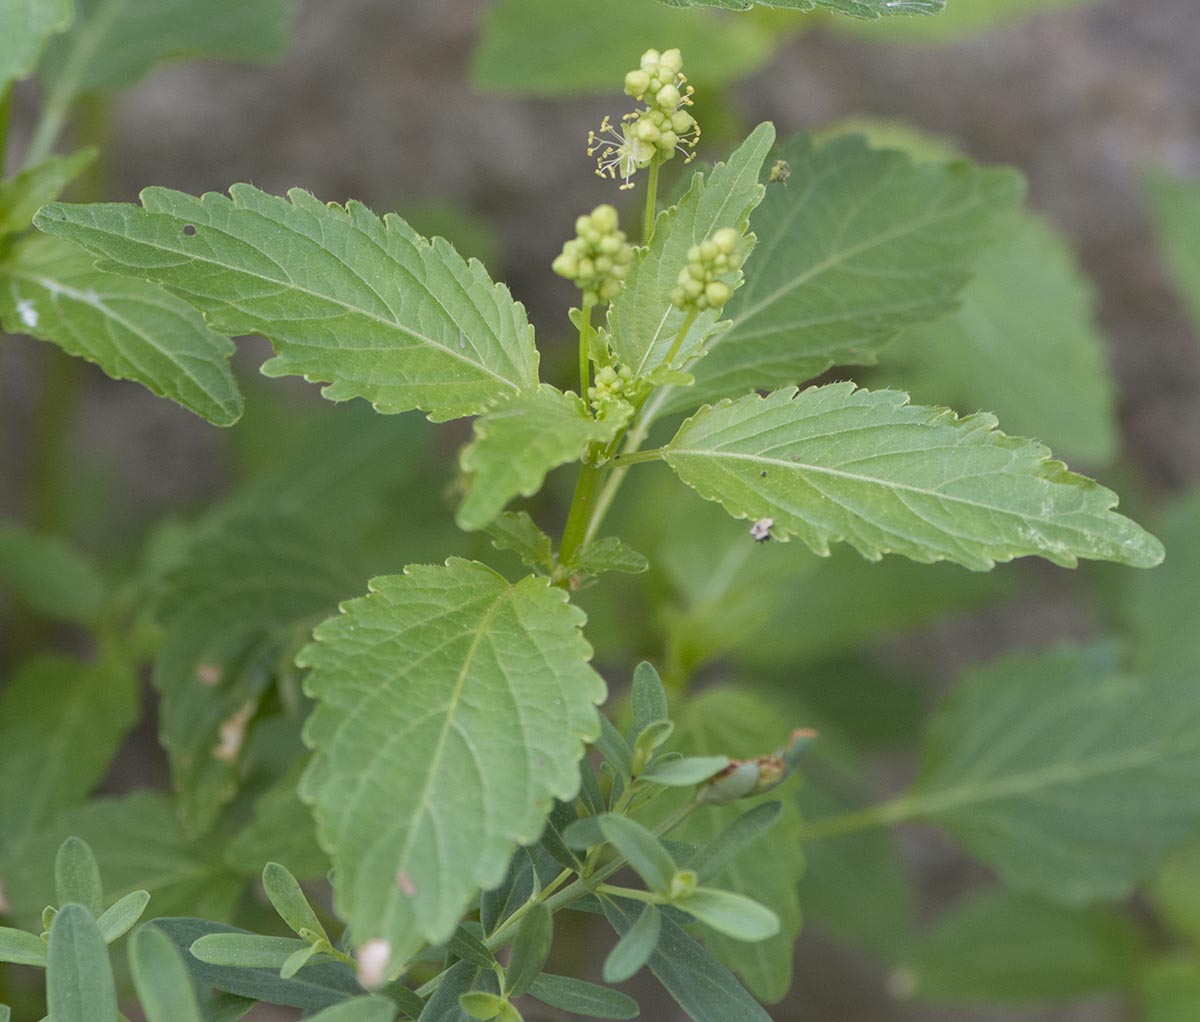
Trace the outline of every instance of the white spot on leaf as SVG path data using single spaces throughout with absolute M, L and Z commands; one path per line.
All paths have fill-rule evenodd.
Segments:
M 22 299 L 17 301 L 16 307 L 17 314 L 22 323 L 26 328 L 31 329 L 36 328 L 40 319 L 39 314 L 32 299 Z

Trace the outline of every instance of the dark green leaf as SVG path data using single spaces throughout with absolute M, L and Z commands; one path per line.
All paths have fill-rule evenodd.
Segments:
M 497 549 L 514 551 L 528 566 L 549 570 L 553 565 L 551 538 L 537 526 L 526 512 L 503 512 L 483 527 Z
M 505 994 L 510 997 L 517 997 L 526 992 L 537 979 L 549 955 L 553 940 L 553 916 L 544 904 L 538 903 L 528 912 L 520 923 L 513 943 L 510 959 L 505 972 Z
M 589 574 L 597 575 L 609 572 L 619 572 L 627 574 L 639 574 L 648 570 L 649 564 L 645 556 L 634 550 L 615 537 L 603 537 L 588 544 L 580 551 L 577 561 L 577 568 Z
M 95 149 L 85 149 L 67 156 L 52 156 L 33 166 L 26 168 L 8 180 L 0 181 L 0 235 L 22 232 L 31 226 L 33 216 L 42 205 L 57 198 L 69 183 L 73 180 L 96 158 Z M 0 22 L 5 24 L 6 30 L 11 25 L 1 13 Z M 4 77 L 0 72 L 0 87 Z
M 495 957 L 482 941 L 465 926 L 459 926 L 447 943 L 447 949 L 450 953 L 463 960 L 469 961 L 482 968 L 491 969 L 495 964 Z
M 739 815 L 687 859 L 684 865 L 695 872 L 699 881 L 705 882 L 717 875 L 746 849 L 751 846 L 780 819 L 784 804 L 776 801 L 762 803 Z
M 603 967 L 604 982 L 615 984 L 624 982 L 637 973 L 649 960 L 657 945 L 662 923 L 662 914 L 654 904 L 646 904 L 635 922 L 624 934 L 606 958 Z
M 376 994 L 352 999 L 326 1009 L 315 1015 L 309 1017 L 309 1022 L 391 1022 L 396 1016 L 396 1005 L 386 998 Z
M 104 585 L 98 570 L 92 561 L 63 541 L 55 537 L 33 533 L 17 525 L 2 525 L 0 529 L 0 583 L 33 609 L 48 616 L 87 623 L 94 620 L 102 605 Z
M 637 1003 L 626 995 L 599 985 L 568 977 L 544 973 L 535 979 L 529 992 L 532 997 L 544 1003 L 571 1013 L 594 1018 L 613 1019 L 628 1019 L 638 1017 L 639 1011 Z
M 140 928 L 131 939 L 129 951 L 130 965 L 135 988 L 148 1022 L 201 1022 L 201 1015 L 189 974 L 179 951 L 163 931 L 151 925 Z
M 188 949 L 194 958 L 209 965 L 237 968 L 266 968 L 279 969 L 296 951 L 306 951 L 310 949 L 309 942 L 297 939 L 232 932 L 219 932 L 200 937 Z

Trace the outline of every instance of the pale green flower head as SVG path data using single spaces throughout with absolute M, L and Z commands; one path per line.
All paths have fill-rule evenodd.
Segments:
M 576 237 L 565 242 L 561 253 L 552 263 L 553 271 L 563 277 L 574 281 L 581 291 L 584 306 L 589 306 L 611 301 L 620 293 L 633 256 L 633 247 L 628 243 L 625 233 L 619 229 L 618 213 L 611 205 L 603 204 L 576 219 Z

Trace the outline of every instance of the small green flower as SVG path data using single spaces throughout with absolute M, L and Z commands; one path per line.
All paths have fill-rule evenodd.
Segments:
M 623 116 L 619 128 L 606 116 L 599 130 L 589 133 L 588 155 L 597 158 L 597 174 L 614 179 L 622 178 L 622 189 L 632 188 L 634 175 L 655 161 L 664 162 L 673 158 L 676 152 L 682 152 L 687 162 L 694 158 L 694 150 L 700 136 L 700 127 L 686 108 L 692 104 L 693 89 L 682 72 L 683 61 L 679 49 L 670 49 L 662 53 L 652 49 L 643 53 L 639 67 L 625 76 L 625 92 L 646 106 Z
M 723 228 L 701 243 L 690 248 L 688 254 L 688 264 L 678 274 L 676 287 L 670 292 L 670 301 L 683 311 L 712 309 L 720 310 L 733 294 L 732 287 L 722 279 L 738 270 L 742 263 L 741 236 L 734 228 Z
M 588 388 L 587 395 L 598 418 L 604 420 L 627 418 L 633 411 L 635 406 L 645 395 L 648 389 L 646 382 L 637 378 L 629 365 L 601 367 L 596 373 L 594 385 Z
M 563 277 L 574 281 L 581 291 L 584 305 L 594 305 L 614 299 L 621 291 L 633 254 L 633 248 L 619 228 L 617 211 L 610 205 L 604 204 L 596 207 L 590 214 L 580 216 L 576 222 L 576 237 L 565 242 L 561 253 L 552 263 L 553 271 Z

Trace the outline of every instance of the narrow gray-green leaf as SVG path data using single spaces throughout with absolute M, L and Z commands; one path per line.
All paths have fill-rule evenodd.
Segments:
M 138 718 L 140 688 L 136 671 L 120 657 L 111 655 L 94 664 L 84 664 L 58 654 L 44 654 L 25 663 L 5 687 L 0 698 L 0 860 L 53 821 L 58 812 L 83 800 L 102 780 L 121 743 Z
M 935 402 L 968 411 L 984 407 L 996 415 L 1009 433 L 1038 439 L 1067 455 L 1094 465 L 1107 463 L 1115 453 L 1117 434 L 1114 388 L 1107 365 L 1106 346 L 1094 323 L 1092 289 L 1065 243 L 1035 216 L 1022 212 L 1005 219 L 998 241 L 981 254 L 958 309 L 933 322 L 908 328 L 893 344 L 879 373 L 884 385 L 908 391 L 916 402 Z
M 23 602 L 38 612 L 56 618 L 90 623 L 100 611 L 104 595 L 104 583 L 99 571 L 91 559 L 59 538 L 30 531 L 18 525 L 0 525 L 0 586 L 10 590 Z
M 18 233 L 30 228 L 34 214 L 44 204 L 57 198 L 68 184 L 73 180 L 96 158 L 95 149 L 84 149 L 67 156 L 53 156 L 18 173 L 11 178 L 0 182 L 0 235 Z M 0 13 L 0 24 L 4 23 L 4 15 Z
M 512 947 L 509 963 L 505 972 L 505 992 L 507 996 L 518 997 L 528 991 L 541 972 L 549 955 L 553 939 L 553 916 L 543 903 L 537 903 L 525 916 L 520 923 Z
M 869 20 L 906 15 L 939 15 L 946 7 L 946 0 L 659 0 L 669 6 L 678 7 L 714 7 L 737 11 L 748 10 L 756 5 L 765 7 L 807 12 L 815 10 L 824 10 L 864 20 Z
M 636 739 L 637 735 L 649 725 L 669 719 L 669 706 L 665 689 L 658 673 L 652 664 L 647 661 L 641 661 L 634 670 L 631 686 L 631 701 L 634 718 L 633 726 L 630 732 L 630 739 Z
M 846 541 L 872 561 L 891 551 L 921 562 L 950 560 L 979 571 L 1018 556 L 1039 555 L 1068 568 L 1081 558 L 1108 560 L 1151 568 L 1163 559 L 1162 545 L 1138 525 L 1113 511 L 1117 495 L 1088 479 L 1070 472 L 1041 445 L 999 433 L 994 417 L 983 413 L 960 418 L 945 409 L 909 405 L 901 392 L 860 390 L 850 383 L 837 383 L 797 392 L 792 388 L 705 407 L 684 423 L 663 456 L 687 484 L 737 517 L 763 521 L 777 539 L 797 535 L 818 554 L 827 554 L 831 542 Z
M 0 89 L 6 88 L 11 81 L 24 78 L 33 73 L 51 36 L 66 29 L 71 22 L 73 13 L 71 0 L 0 0 L 0 25 L 4 25 L 4 32 L 0 36 Z
M 268 862 L 263 870 L 262 879 L 264 891 L 281 919 L 297 934 L 306 929 L 328 940 L 324 928 L 296 879 L 287 868 L 275 862 Z
M 700 846 L 697 850 L 683 865 L 695 871 L 699 880 L 704 883 L 717 875 L 744 851 L 756 843 L 761 836 L 778 822 L 783 812 L 783 803 L 776 801 L 762 803 L 734 818 L 708 842 Z
M 574 978 L 544 973 L 536 978 L 529 991 L 530 996 L 544 1003 L 570 1013 L 594 1018 L 613 1019 L 630 1019 L 638 1016 L 639 1008 L 634 1000 L 621 992 Z
M 777 935 L 780 931 L 780 919 L 774 912 L 754 900 L 732 892 L 712 888 L 698 887 L 685 898 L 674 903 L 713 930 L 739 941 L 748 942 L 758 942 Z
M 615 984 L 625 982 L 638 972 L 649 960 L 657 945 L 662 923 L 662 914 L 654 904 L 646 904 L 635 922 L 621 938 L 606 958 L 603 967 L 604 982 Z
M 322 393 L 332 401 L 363 397 L 384 413 L 422 408 L 435 422 L 478 413 L 494 402 L 536 385 L 538 356 L 523 307 L 475 261 L 464 261 L 444 239 L 425 240 L 395 214 L 381 219 L 356 201 L 342 207 L 320 202 L 308 193 L 294 188 L 287 199 L 268 195 L 248 185 L 233 185 L 228 196 L 210 193 L 200 199 L 158 187 L 141 192 L 142 208 L 130 204 L 48 205 L 34 221 L 39 228 L 80 243 L 100 255 L 103 269 L 157 282 L 200 309 L 215 330 L 231 335 L 258 333 L 271 339 L 278 355 L 262 367 L 269 376 L 297 375 L 329 384 Z
M 108 951 L 93 915 L 86 907 L 78 904 L 67 904 L 60 909 L 51 926 L 47 958 L 46 991 L 49 1016 L 55 1022 L 117 1022 L 118 1016 L 115 986 Z
M 474 440 L 461 451 L 460 465 L 470 478 L 470 489 L 455 515 L 461 529 L 478 530 L 494 519 L 514 497 L 536 494 L 550 469 L 578 460 L 589 443 L 606 444 L 622 426 L 619 421 L 599 421 L 593 418 L 581 398 L 544 384 L 531 391 L 515 394 L 494 406 L 474 423 Z
M 647 406 L 655 413 L 693 407 L 702 401 L 805 382 L 835 364 L 873 364 L 878 351 L 906 326 L 938 317 L 950 309 L 970 276 L 972 259 L 992 240 L 995 216 L 1012 208 L 1021 194 L 1020 178 L 1010 170 L 977 168 L 967 163 L 919 164 L 903 153 L 869 148 L 860 136 L 844 136 L 819 146 L 803 134 L 783 146 L 776 154 L 790 166 L 787 183 L 773 182 L 750 220 L 759 242 L 746 268 L 746 283 L 725 309 L 734 327 L 709 341 L 706 356 L 689 369 L 697 379 L 694 387 L 666 389 Z
M 527 578 L 513 585 L 481 564 L 452 558 L 444 567 L 413 566 L 403 575 L 374 579 L 370 596 L 343 604 L 343 614 L 322 624 L 297 661 L 311 670 L 306 688 L 321 704 L 309 719 L 305 738 L 317 752 L 305 778 L 302 795 L 313 805 L 322 842 L 334 856 L 336 904 L 361 943 L 375 938 L 390 941 L 393 964 L 404 961 L 424 943 L 448 938 L 475 891 L 500 884 L 516 845 L 536 842 L 555 798 L 570 799 L 577 793 L 583 744 L 598 734 L 596 705 L 605 697 L 604 682 L 587 664 L 591 650 L 578 632 L 584 616 L 543 579 Z
M 0 320 L 5 330 L 50 341 L 68 353 L 98 365 L 109 377 L 136 381 L 158 395 L 173 400 L 216 425 L 230 425 L 240 417 L 243 403 L 228 362 L 234 350 L 231 341 L 210 329 L 194 309 L 153 284 L 97 270 L 87 252 L 66 240 L 34 235 L 16 247 L 0 266 Z
M 309 1017 L 308 1022 L 391 1022 L 396 1016 L 396 1005 L 385 997 L 376 994 L 352 999 L 326 1009 Z
M 5 962 L 22 965 L 41 966 L 46 965 L 47 944 L 41 937 L 25 931 L 7 927 L 0 927 L 0 962 Z
M 98 919 L 98 924 L 106 943 L 112 944 L 130 930 L 142 916 L 150 900 L 150 894 L 143 890 L 131 892 L 118 900 L 101 914 Z
M 55 892 L 58 904 L 77 903 L 82 905 L 98 918 L 102 912 L 103 888 L 98 864 L 93 852 L 86 842 L 72 835 L 62 843 L 55 857 Z
M 704 756 L 700 757 L 686 757 L 653 765 L 639 775 L 641 780 L 672 787 L 685 787 L 694 786 L 711 778 L 729 765 L 730 759 L 724 756 Z
M 924 746 L 924 764 L 913 792 L 896 806 L 905 816 L 918 816 L 943 825 L 1012 886 L 1067 903 L 1123 898 L 1150 873 L 1164 851 L 1200 833 L 1200 694 L 1192 674 L 1166 679 L 1127 677 L 1118 671 L 1111 648 L 1093 647 L 1006 658 L 969 675 L 933 718 Z
M 666 895 L 670 890 L 672 878 L 676 871 L 676 866 L 670 854 L 654 834 L 635 820 L 622 816 L 608 814 L 599 818 L 602 833 L 643 879 L 652 891 Z
M 1146 186 L 1154 222 L 1165 260 L 1183 300 L 1190 312 L 1196 331 L 1200 334 L 1200 248 L 1195 241 L 1200 233 L 1200 180 L 1177 178 L 1161 172 L 1148 178 Z
M 707 174 L 697 172 L 685 197 L 658 217 L 651 246 L 639 250 L 629 270 L 624 290 L 609 308 L 608 324 L 612 345 L 620 361 L 630 366 L 636 374 L 648 373 L 662 364 L 684 324 L 686 314 L 671 304 L 668 296 L 681 270 L 687 265 L 689 249 L 724 227 L 742 231 L 765 192 L 759 181 L 760 169 L 775 140 L 774 126 L 767 122 L 759 125 L 724 164 L 719 164 Z M 718 312 L 710 310 L 700 313 L 680 345 L 675 362 L 695 353 L 717 330 Z
M 311 950 L 308 942 L 299 939 L 236 933 L 217 933 L 201 937 L 190 946 L 190 953 L 200 961 L 210 965 L 240 968 L 270 968 L 279 969 L 295 952 Z
M 280 977 L 285 980 L 290 980 L 316 956 L 320 953 L 315 945 L 306 945 L 294 951 L 281 965 L 279 969 Z
M 152 926 L 146 926 L 139 929 L 130 940 L 129 959 L 134 985 L 147 1022 L 201 1022 L 201 1014 L 187 969 L 175 946 L 162 930 Z

